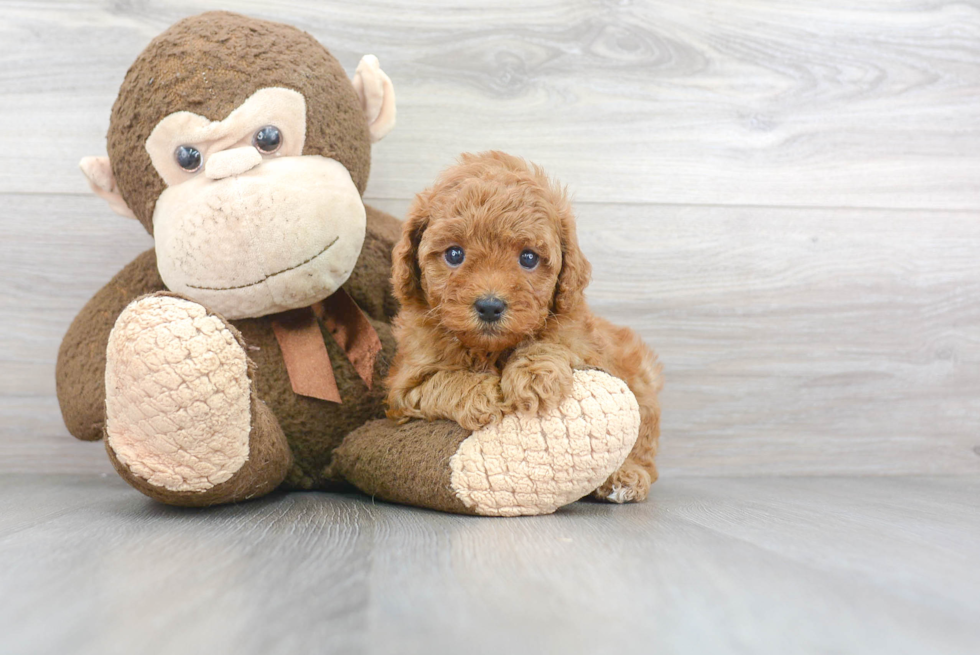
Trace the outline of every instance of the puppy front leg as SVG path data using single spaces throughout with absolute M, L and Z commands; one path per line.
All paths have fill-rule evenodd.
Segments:
M 416 386 L 392 388 L 389 398 L 388 417 L 403 422 L 409 418 L 440 419 L 453 420 L 468 430 L 476 430 L 502 419 L 505 407 L 502 400 L 499 377 L 493 374 L 456 370 L 442 370 L 434 373 Z
M 537 342 L 517 349 L 504 367 L 501 378 L 501 388 L 504 400 L 508 408 L 514 411 L 534 413 L 540 409 L 546 411 L 554 408 L 570 391 L 573 379 L 573 364 L 577 359 L 571 351 L 557 344 Z

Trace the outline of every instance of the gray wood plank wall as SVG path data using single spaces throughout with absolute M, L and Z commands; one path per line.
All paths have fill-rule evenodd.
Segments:
M 400 125 L 376 147 L 368 201 L 395 214 L 461 151 L 497 148 L 528 157 L 568 184 L 575 196 L 583 244 L 596 269 L 589 296 L 595 310 L 639 330 L 661 354 L 667 370 L 662 467 L 667 475 L 980 473 L 980 3 L 942 0 L 641 2 L 505 1 L 490 3 L 405 2 L 20 2 L 0 0 L 0 207 L 0 471 L 110 471 L 100 447 L 72 441 L 63 427 L 54 397 L 53 366 L 59 340 L 79 307 L 118 269 L 152 242 L 135 223 L 119 219 L 89 194 L 75 164 L 83 155 L 102 154 L 111 103 L 129 63 L 153 36 L 183 16 L 218 7 L 298 25 L 318 37 L 351 72 L 363 53 L 376 53 L 396 85 Z

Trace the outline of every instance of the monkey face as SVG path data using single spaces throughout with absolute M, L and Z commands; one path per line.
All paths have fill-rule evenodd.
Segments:
M 302 94 L 286 88 L 265 88 L 256 92 L 220 122 L 184 110 L 170 114 L 158 123 L 145 143 L 152 164 L 167 186 L 157 201 L 152 218 L 158 269 L 167 288 L 205 305 L 231 319 L 259 316 L 309 305 L 333 293 L 348 279 L 358 258 L 366 232 L 365 207 L 347 168 L 336 160 L 318 155 L 302 155 L 306 134 L 306 103 Z
M 153 39 L 128 70 L 114 105 L 107 135 L 108 157 L 86 157 L 79 163 L 92 188 L 116 213 L 136 219 L 154 236 L 158 269 L 166 286 L 232 319 L 256 317 L 309 305 L 329 295 L 345 282 L 356 264 L 366 231 L 365 209 L 360 198 L 370 171 L 370 145 L 384 137 L 395 125 L 395 98 L 391 81 L 373 55 L 364 55 L 350 80 L 341 65 L 314 37 L 293 27 L 225 12 L 210 12 L 181 20 Z

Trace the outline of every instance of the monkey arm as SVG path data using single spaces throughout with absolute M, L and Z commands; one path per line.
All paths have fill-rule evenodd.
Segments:
M 375 320 L 390 322 L 398 310 L 398 305 L 393 296 L 390 279 L 391 275 L 391 251 L 401 232 L 401 222 L 392 216 L 366 205 L 367 226 L 364 244 L 356 266 L 344 288 L 362 310 Z
M 374 208 L 366 204 L 365 206 L 367 217 L 367 229 L 368 233 L 376 235 L 380 239 L 392 246 L 397 242 L 401 235 L 402 227 L 402 221 L 385 212 Z
M 73 321 L 60 346 L 56 371 L 57 394 L 64 421 L 70 433 L 80 440 L 99 440 L 102 436 L 105 420 L 105 384 L 106 350 L 110 333 L 116 320 L 126 306 L 135 299 L 148 293 L 164 290 L 164 285 L 157 271 L 155 252 L 151 249 L 138 256 L 90 299 Z

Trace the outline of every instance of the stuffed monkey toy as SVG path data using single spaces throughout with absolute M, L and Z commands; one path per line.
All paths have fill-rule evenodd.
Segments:
M 352 80 L 321 43 L 296 28 L 224 12 L 212 12 L 181 20 L 152 41 L 127 72 L 112 110 L 105 157 L 86 157 L 80 164 L 92 187 L 118 213 L 138 221 L 154 237 L 154 248 L 135 258 L 85 305 L 63 339 L 57 363 L 57 392 L 65 423 L 75 438 L 104 441 L 110 461 L 123 479 L 150 498 L 172 505 L 203 506 L 253 499 L 275 490 L 326 490 L 351 485 L 382 499 L 458 513 L 497 515 L 546 514 L 589 493 L 619 467 L 637 438 L 637 404 L 623 382 L 597 371 L 578 371 L 571 397 L 549 415 L 508 417 L 475 433 L 450 422 L 417 421 L 400 426 L 384 419 L 383 380 L 395 348 L 389 324 L 398 309 L 390 287 L 391 250 L 402 229 L 398 220 L 363 203 L 372 143 L 387 135 L 396 121 L 393 85 L 372 55 L 364 56 Z

